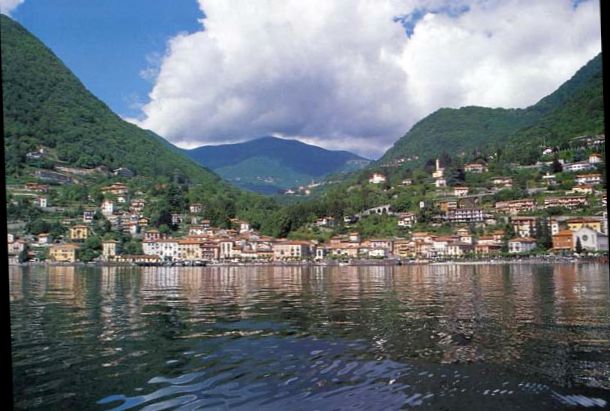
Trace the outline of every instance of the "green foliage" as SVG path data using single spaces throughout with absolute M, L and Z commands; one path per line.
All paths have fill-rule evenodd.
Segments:
M 556 145 L 566 144 L 571 137 L 586 134 L 596 134 L 604 131 L 604 119 L 602 85 L 602 57 L 600 53 L 557 90 L 534 105 L 525 109 L 495 109 L 480 107 L 464 107 L 456 110 L 445 108 L 438 110 L 419 122 L 401 138 L 384 155 L 378 162 L 383 163 L 394 159 L 416 155 L 420 157 L 420 162 L 440 156 L 443 152 L 464 153 L 483 149 L 489 152 L 501 150 L 506 161 L 518 161 L 523 164 L 532 164 L 541 157 L 539 144 Z

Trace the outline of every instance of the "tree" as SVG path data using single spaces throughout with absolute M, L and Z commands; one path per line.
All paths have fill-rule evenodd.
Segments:
M 563 167 L 561 163 L 559 161 L 557 156 L 556 155 L 551 165 L 551 171 L 554 173 L 558 173 L 563 171 Z
M 581 242 L 580 237 L 577 237 L 577 239 L 575 249 L 576 253 L 581 254 L 583 252 L 583 248 Z
M 23 249 L 18 255 L 18 262 L 21 263 L 25 262 L 29 260 L 29 248 L 28 244 L 25 244 Z

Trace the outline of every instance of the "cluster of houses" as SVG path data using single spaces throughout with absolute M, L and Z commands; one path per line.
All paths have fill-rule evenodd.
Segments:
M 142 242 L 142 255 L 127 255 L 122 252 L 119 242 L 112 240 L 103 241 L 100 259 L 109 262 L 127 262 L 147 264 L 224 261 L 277 261 L 343 259 L 440 259 L 498 255 L 504 252 L 515 254 L 532 252 L 538 245 L 542 233 L 536 232 L 546 223 L 545 232 L 553 238 L 550 253 L 571 253 L 575 251 L 608 252 L 608 221 L 606 212 L 589 216 L 557 216 L 544 220 L 532 214 L 547 209 L 577 210 L 587 206 L 594 195 L 601 199 L 602 207 L 606 206 L 607 199 L 605 190 L 594 190 L 602 181 L 601 173 L 591 172 L 602 159 L 599 154 L 592 153 L 586 162 L 563 164 L 564 170 L 574 172 L 577 185 L 569 192 L 542 196 L 538 199 L 526 198 L 482 204 L 482 197 L 491 193 L 471 193 L 469 187 L 459 184 L 448 188 L 445 173 L 437 158 L 432 177 L 438 196 L 433 201 L 432 227 L 448 224 L 453 228 L 450 234 L 440 235 L 416 230 L 419 214 L 415 212 L 394 212 L 389 204 L 383 204 L 343 218 L 343 225 L 354 231 L 352 224 L 371 214 L 384 214 L 396 217 L 396 223 L 405 233 L 404 237 L 362 239 L 358 232 L 334 236 L 324 243 L 279 239 L 262 235 L 251 228 L 248 222 L 232 219 L 232 229 L 213 228 L 208 220 L 202 219 L 204 204 L 190 204 L 187 214 L 171 214 L 172 224 L 183 226 L 185 235 L 176 238 L 150 227 L 150 221 L 143 213 L 146 203 L 142 192 L 131 196 L 127 185 L 118 182 L 102 188 L 106 198 L 98 207 L 84 210 L 81 221 L 67 221 L 69 235 L 62 241 L 52 242 L 48 233 L 41 233 L 34 239 L 20 239 L 9 233 L 8 242 L 9 257 L 13 261 L 30 245 L 48 248 L 48 260 L 59 262 L 77 262 L 80 245 L 92 235 L 92 227 L 97 210 L 110 222 L 112 230 L 122 232 Z M 36 195 L 35 205 L 42 208 L 47 208 L 48 184 L 28 183 L 25 188 Z M 496 190 L 513 187 L 511 177 L 496 176 L 489 181 Z M 317 218 L 314 224 L 318 227 L 330 230 L 339 225 L 333 216 Z M 468 163 L 463 170 L 468 173 L 484 173 L 488 171 L 484 163 Z M 387 177 L 377 171 L 370 176 L 369 183 L 376 184 L 386 183 Z M 514 235 L 509 239 L 505 231 L 496 229 L 503 224 L 510 224 Z M 548 174 L 541 178 L 546 185 L 555 185 L 555 175 Z M 131 170 L 122 168 L 114 171 L 114 175 L 133 176 Z M 401 182 L 402 187 L 414 184 L 410 178 Z M 472 234 L 486 229 L 484 236 Z M 421 210 L 427 205 L 422 201 L 419 205 Z M 42 153 L 34 152 L 33 158 Z
M 509 219 L 516 237 L 506 241 L 505 230 L 496 230 L 480 236 L 472 234 L 469 228 L 464 226 L 447 235 L 437 235 L 426 232 L 412 232 L 409 238 L 398 237 L 362 239 L 358 232 L 335 236 L 323 244 L 313 241 L 297 241 L 264 236 L 251 229 L 247 222 L 236 219 L 232 221 L 234 229 L 224 229 L 210 226 L 209 221 L 203 220 L 200 224 L 190 225 L 187 235 L 177 238 L 164 234 L 153 228 L 144 231 L 142 242 L 143 255 L 128 255 L 121 253 L 119 242 L 112 240 L 103 240 L 101 261 L 150 264 L 175 263 L 192 263 L 222 261 L 288 261 L 338 259 L 440 259 L 462 258 L 468 256 L 490 257 L 500 254 L 504 249 L 510 254 L 526 253 L 536 249 L 539 223 L 536 217 L 514 216 Z M 571 253 L 579 248 L 591 252 L 608 251 L 608 238 L 607 215 L 603 218 L 587 217 L 551 219 L 547 221 L 548 229 L 552 236 L 553 247 L 550 253 Z M 91 234 L 89 226 L 83 224 L 70 227 L 70 243 L 49 244 L 49 260 L 57 262 L 77 262 L 79 244 Z M 8 242 L 9 255 L 16 255 L 23 250 L 26 242 L 9 235 Z M 47 241 L 40 235 L 39 242 Z

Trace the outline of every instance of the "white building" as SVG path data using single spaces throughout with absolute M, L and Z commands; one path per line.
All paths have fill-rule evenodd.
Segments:
M 597 251 L 608 250 L 608 236 L 605 234 L 592 229 L 588 227 L 582 227 L 573 233 L 573 243 L 576 248 L 577 241 L 580 240 L 580 243 L 583 249 L 591 251 Z
M 508 249 L 509 253 L 518 253 L 527 252 L 533 250 L 536 246 L 536 240 L 532 238 L 519 238 L 517 239 L 513 239 L 508 241 Z
M 600 154 L 596 153 L 593 153 L 589 155 L 588 161 L 590 164 L 594 164 L 601 163 L 602 161 L 602 157 Z
M 108 216 L 113 214 L 114 212 L 114 202 L 110 200 L 106 200 L 102 202 L 101 207 L 101 211 L 103 215 Z
M 386 179 L 385 175 L 378 173 L 373 173 L 371 177 L 370 177 L 368 181 L 373 184 L 378 184 L 386 182 Z
M 602 175 L 598 173 L 592 173 L 590 174 L 585 174 L 577 175 L 576 180 L 575 178 L 576 183 L 581 184 L 590 184 L 594 185 L 599 184 L 602 182 Z
M 412 227 L 416 222 L 416 216 L 414 213 L 406 212 L 404 213 L 399 213 L 398 216 L 399 217 L 398 222 L 398 226 L 401 227 Z
M 564 164 L 563 167 L 563 171 L 566 172 L 573 172 L 584 171 L 589 170 L 594 168 L 594 166 L 587 161 L 588 162 L 580 162 L 568 164 Z

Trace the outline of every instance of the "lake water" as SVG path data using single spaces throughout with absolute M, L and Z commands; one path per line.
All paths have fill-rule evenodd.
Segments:
M 313 267 L 110 268 L 52 267 L 13 268 L 9 271 L 14 395 L 14 408 L 25 410 L 158 410 L 237 409 L 318 410 L 459 409 L 469 410 L 599 408 L 610 407 L 610 325 L 609 267 L 595 264 L 521 265 L 481 266 Z

